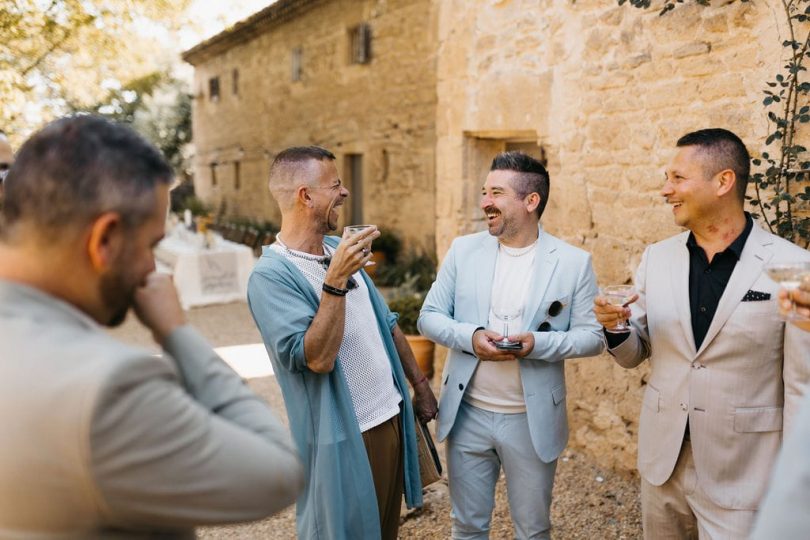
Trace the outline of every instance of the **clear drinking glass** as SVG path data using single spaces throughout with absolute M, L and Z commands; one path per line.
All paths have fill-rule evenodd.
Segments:
M 789 291 L 798 288 L 805 275 L 810 274 L 810 262 L 803 261 L 801 262 L 775 263 L 765 265 L 765 271 L 769 278 L 775 282 L 780 284 L 781 287 Z M 800 320 L 804 321 L 809 320 L 797 312 L 794 304 L 790 312 L 783 314 L 780 311 L 780 319 L 787 321 Z
M 497 348 L 505 350 L 518 350 L 522 348 L 522 343 L 515 341 L 508 340 L 509 332 L 509 326 L 522 316 L 522 307 L 508 306 L 493 306 L 493 312 L 496 318 L 503 324 L 502 339 L 493 343 Z
M 608 303 L 615 306 L 625 306 L 636 292 L 632 285 L 610 285 L 602 288 L 601 293 Z M 630 327 L 627 321 L 620 321 L 614 328 L 605 328 L 608 333 L 626 333 L 630 332 Z
M 359 224 L 355 225 L 349 225 L 344 227 L 344 232 L 352 235 L 364 230 L 368 228 L 376 227 L 375 225 L 367 224 Z M 374 261 L 368 260 L 364 266 L 372 266 L 376 264 Z M 366 248 L 370 251 L 370 247 Z

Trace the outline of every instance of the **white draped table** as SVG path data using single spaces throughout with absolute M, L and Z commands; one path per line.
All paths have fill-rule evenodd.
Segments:
M 255 262 L 252 250 L 246 246 L 225 240 L 215 234 L 211 247 L 204 247 L 204 236 L 183 230 L 176 229 L 155 247 L 154 251 L 159 269 L 171 273 L 183 306 L 186 310 L 191 307 L 246 299 L 247 282 Z

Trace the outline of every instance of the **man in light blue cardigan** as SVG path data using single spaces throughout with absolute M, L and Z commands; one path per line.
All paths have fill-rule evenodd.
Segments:
M 326 235 L 337 228 L 338 211 L 349 193 L 341 184 L 332 153 L 320 147 L 294 147 L 278 153 L 271 168 L 269 186 L 282 211 L 282 227 L 275 243 L 266 247 L 249 280 L 248 297 L 250 309 L 261 333 L 283 393 L 292 432 L 306 471 L 306 488 L 297 501 L 297 535 L 303 539 L 396 539 L 403 488 L 408 507 L 421 506 L 422 498 L 415 434 L 414 409 L 422 422 L 434 418 L 438 408 L 427 378 L 421 373 L 397 321 L 362 268 L 370 260 L 370 242 L 380 234 L 374 227 L 338 238 Z M 406 378 L 415 389 L 412 409 Z

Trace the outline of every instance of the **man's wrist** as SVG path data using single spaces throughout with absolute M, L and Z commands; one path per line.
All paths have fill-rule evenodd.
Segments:
M 329 294 L 334 296 L 345 297 L 349 290 L 348 288 L 342 288 L 333 286 L 328 284 L 324 282 L 322 285 L 322 291 Z

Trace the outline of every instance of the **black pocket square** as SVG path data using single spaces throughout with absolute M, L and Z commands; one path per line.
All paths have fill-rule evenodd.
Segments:
M 743 302 L 754 301 L 766 301 L 771 299 L 771 294 L 769 293 L 751 290 L 749 290 L 745 295 L 742 300 Z

